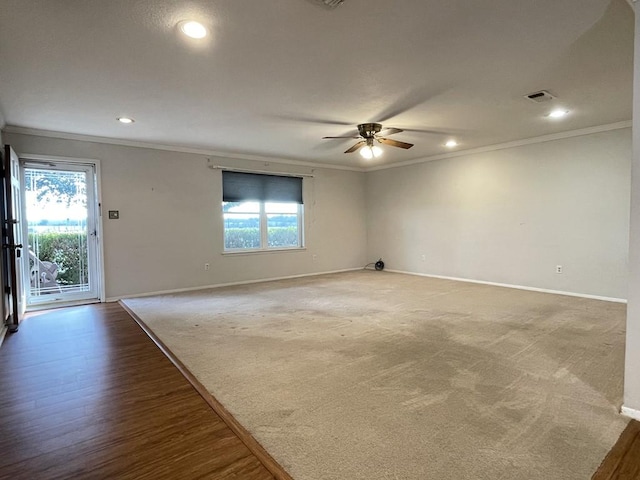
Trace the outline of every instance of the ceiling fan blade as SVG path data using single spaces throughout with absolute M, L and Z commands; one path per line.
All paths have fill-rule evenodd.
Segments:
M 456 135 L 456 134 L 460 135 L 469 133 L 469 131 L 467 130 L 453 128 L 441 129 L 426 129 L 408 128 L 404 128 L 404 131 L 409 132 L 422 133 L 438 135 Z
M 291 115 L 274 115 L 269 117 L 280 120 L 289 121 L 300 123 L 305 123 L 320 124 L 329 125 L 348 126 L 352 126 L 354 122 L 349 122 L 337 120 L 326 118 L 315 117 L 311 116 Z
M 388 145 L 405 149 L 409 149 L 414 145 L 409 143 L 408 143 L 386 138 L 379 138 L 375 139 L 377 140 L 381 143 Z
M 366 144 L 366 141 L 364 140 L 360 140 L 362 141 L 358 142 L 351 147 L 343 153 L 352 153 L 356 151 L 360 148 Z
M 403 132 L 404 130 L 397 128 L 392 128 L 386 127 L 377 135 L 386 136 L 392 135 Z
M 357 139 L 362 138 L 359 136 L 325 136 L 327 137 L 322 137 L 322 139 Z
M 424 85 L 407 92 L 401 96 L 388 108 L 377 116 L 379 122 L 383 123 L 417 107 L 438 96 L 448 90 L 448 88 L 443 88 L 442 86 Z

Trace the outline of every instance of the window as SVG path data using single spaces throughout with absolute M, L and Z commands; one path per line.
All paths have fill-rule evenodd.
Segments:
M 299 248 L 303 247 L 303 225 L 302 178 L 282 176 L 223 171 L 223 191 L 224 247 L 225 251 L 242 251 Z

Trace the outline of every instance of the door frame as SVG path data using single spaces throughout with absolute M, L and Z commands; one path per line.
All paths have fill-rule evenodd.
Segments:
M 26 308 L 24 285 L 22 281 L 24 274 L 22 252 L 23 245 L 15 242 L 21 242 L 22 234 L 22 210 L 21 206 L 24 198 L 21 188 L 20 163 L 19 157 L 11 145 L 5 144 L 2 148 L 3 169 L 2 176 L 2 209 L 1 216 L 3 230 L 2 235 L 2 272 L 3 302 L 2 306 L 4 322 L 9 332 L 17 332 Z
M 100 160 L 96 159 L 89 159 L 25 153 L 26 154 L 19 154 L 20 162 L 27 162 L 42 163 L 44 167 L 49 163 L 53 164 L 58 163 L 63 163 L 90 166 L 95 169 L 95 208 L 96 246 L 96 262 L 97 301 L 101 302 L 105 302 L 106 294 L 104 264 L 104 252 L 102 210 L 101 181 L 101 169 Z M 56 306 L 65 306 L 92 303 L 91 300 L 72 300 L 68 302 L 63 302 L 47 303 L 30 305 L 26 308 L 31 311 Z M 23 197 L 22 202 L 23 207 L 20 213 L 21 217 L 26 220 L 26 204 L 25 189 L 21 188 Z M 22 173 L 24 167 L 21 164 L 21 181 L 25 182 Z M 26 221 L 22 223 L 27 230 Z M 28 279 L 28 276 L 22 278 Z M 27 284 L 25 288 L 30 287 Z

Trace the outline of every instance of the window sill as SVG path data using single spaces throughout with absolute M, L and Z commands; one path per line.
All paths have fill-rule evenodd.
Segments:
M 232 256 L 255 255 L 268 254 L 285 253 L 307 251 L 306 247 L 293 247 L 291 248 L 268 249 L 254 250 L 235 250 L 223 251 L 222 254 L 224 256 Z

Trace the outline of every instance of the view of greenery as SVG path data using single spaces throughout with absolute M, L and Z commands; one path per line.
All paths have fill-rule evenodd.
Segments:
M 86 234 L 82 233 L 66 233 L 51 232 L 37 234 L 29 233 L 29 246 L 37 245 L 37 255 L 40 260 L 52 262 L 58 264 L 58 274 L 56 280 L 59 285 L 78 285 L 86 283 L 88 275 L 86 262 L 87 254 Z
M 38 203 L 55 203 L 64 204 L 68 206 L 73 203 L 86 202 L 85 182 L 82 174 L 78 173 L 49 171 L 30 169 L 25 170 L 25 182 L 29 190 L 35 192 Z
M 295 247 L 299 245 L 298 219 L 298 205 L 289 203 L 266 203 L 262 205 L 258 202 L 246 201 L 248 202 L 223 202 L 225 245 L 225 250 L 254 249 L 261 249 L 260 232 L 261 215 L 266 224 L 267 230 L 267 248 L 278 248 Z
M 76 172 L 26 168 L 25 173 L 25 192 L 27 205 L 28 237 L 29 248 L 39 260 L 55 263 L 58 267 L 56 281 L 60 286 L 82 285 L 88 282 L 87 259 L 86 216 L 86 180 L 83 172 Z
M 245 227 L 243 228 L 225 228 L 225 249 L 256 249 L 260 247 L 260 232 L 258 227 Z M 270 227 L 268 230 L 268 245 L 272 248 L 298 246 L 298 234 L 297 225 L 292 227 Z

